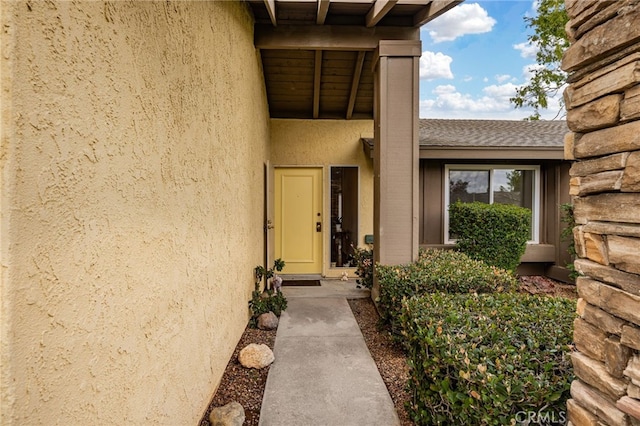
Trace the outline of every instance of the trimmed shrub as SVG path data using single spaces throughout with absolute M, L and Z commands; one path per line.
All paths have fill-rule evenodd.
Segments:
M 376 265 L 376 272 L 380 288 L 379 306 L 382 312 L 382 320 L 387 323 L 391 323 L 393 330 L 397 325 L 394 320 L 400 311 L 402 298 L 439 291 L 451 293 L 467 293 L 472 292 L 485 293 L 509 291 L 515 291 L 518 285 L 517 281 L 510 272 L 494 267 L 473 259 L 461 252 L 445 250 L 429 249 L 421 250 L 417 261 L 407 265 L 386 266 L 382 265 Z
M 531 210 L 514 205 L 502 204 L 487 204 L 478 202 L 464 203 L 458 201 L 450 206 L 449 210 L 450 232 L 457 236 L 457 248 L 471 257 L 506 270 L 515 271 L 526 248 L 526 244 L 531 235 Z
M 356 266 L 355 274 L 359 277 L 357 280 L 358 285 L 370 289 L 373 287 L 373 249 L 369 248 L 363 248 L 353 247 L 353 255 Z
M 477 425 L 506 425 L 524 421 L 530 412 L 553 417 L 559 422 L 566 408 L 572 374 L 570 355 L 575 302 L 567 299 L 535 296 L 514 293 L 471 295 L 436 293 L 404 301 L 400 317 L 410 368 L 409 388 L 414 397 L 408 411 L 417 425 L 454 424 Z

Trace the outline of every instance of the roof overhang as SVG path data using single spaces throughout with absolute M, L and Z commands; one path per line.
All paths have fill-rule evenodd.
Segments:
M 381 40 L 420 40 L 420 26 L 438 17 L 458 4 L 463 0 L 247 0 L 255 17 L 254 44 L 260 51 L 271 118 L 373 119 L 373 101 L 374 91 L 373 68 L 375 61 L 374 52 Z
M 427 146 L 421 145 L 419 149 L 419 158 L 424 159 L 447 160 L 553 160 L 564 160 L 564 149 L 561 147 L 489 147 L 485 146 L 469 147 L 455 147 Z M 374 140 L 371 138 L 362 138 L 363 148 L 367 157 L 373 158 L 374 148 Z
M 548 147 L 489 147 L 485 146 L 479 147 L 442 147 L 420 146 L 420 159 L 428 159 L 485 160 L 564 160 L 564 148 Z

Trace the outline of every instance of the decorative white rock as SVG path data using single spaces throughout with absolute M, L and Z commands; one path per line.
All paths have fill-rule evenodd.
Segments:
M 275 359 L 273 352 L 266 344 L 257 344 L 253 343 L 248 345 L 240 351 L 238 359 L 242 366 L 246 368 L 253 368 L 260 369 L 270 365 Z

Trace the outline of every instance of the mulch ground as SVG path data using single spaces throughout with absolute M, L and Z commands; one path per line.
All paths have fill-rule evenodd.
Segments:
M 251 343 L 265 344 L 273 350 L 275 342 L 276 330 L 266 331 L 247 327 L 240 340 L 226 368 L 222 379 L 217 391 L 200 423 L 200 426 L 210 426 L 209 414 L 214 407 L 223 406 L 235 400 L 243 406 L 245 413 L 245 426 L 257 426 L 259 419 L 263 395 L 270 366 L 259 370 L 245 368 L 237 361 L 240 350 Z
M 385 383 L 397 410 L 402 426 L 413 425 L 405 408 L 405 404 L 411 399 L 406 389 L 409 373 L 405 355 L 400 347 L 392 339 L 389 333 L 379 326 L 379 316 L 371 299 L 354 299 L 348 301 L 371 354 Z M 243 368 L 237 360 L 240 350 L 250 343 L 265 343 L 273 350 L 276 332 L 247 328 L 241 338 L 225 371 L 219 387 L 199 425 L 210 426 L 208 417 L 212 408 L 236 401 L 244 407 L 247 426 L 257 426 L 269 367 L 259 370 Z M 565 284 L 540 276 L 520 277 L 520 288 L 523 293 L 550 295 L 578 299 L 575 285 Z

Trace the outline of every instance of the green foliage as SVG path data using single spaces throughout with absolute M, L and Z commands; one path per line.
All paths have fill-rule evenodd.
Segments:
M 252 294 L 252 298 L 249 302 L 249 308 L 251 313 L 250 326 L 257 327 L 257 318 L 264 313 L 272 312 L 279 317 L 282 311 L 286 310 L 287 306 L 287 300 L 283 293 L 279 291 L 274 292 L 273 289 L 267 289 L 268 280 L 274 277 L 276 271 L 280 272 L 284 268 L 285 262 L 279 258 L 274 261 L 274 266 L 268 269 L 261 265 L 254 267 L 255 283 L 255 288 Z M 264 292 L 260 292 L 260 284 L 265 277 L 265 288 Z
M 502 204 L 468 203 L 456 202 L 449 207 L 450 233 L 458 235 L 457 244 L 458 249 L 473 258 L 501 268 L 515 272 L 531 234 L 531 210 L 514 205 Z
M 391 266 L 377 265 L 376 272 L 380 289 L 379 305 L 382 312 L 382 320 L 386 323 L 390 323 L 394 332 L 398 329 L 397 317 L 400 311 L 403 298 L 435 292 L 462 293 L 468 293 L 472 292 L 485 293 L 509 291 L 515 291 L 518 285 L 517 281 L 510 272 L 487 265 L 483 262 L 472 259 L 463 253 L 454 251 L 430 249 L 420 251 L 418 260 L 412 264 Z
M 561 214 L 561 220 L 565 225 L 561 233 L 561 239 L 565 241 L 569 241 L 568 251 L 572 258 L 575 259 L 577 252 L 576 254 L 575 242 L 573 234 L 573 230 L 576 225 L 574 214 L 574 206 L 570 203 L 560 204 Z M 569 277 L 575 280 L 579 275 L 575 268 L 573 262 L 566 265 L 570 272 Z
M 353 247 L 353 258 L 356 264 L 356 274 L 359 278 L 357 281 L 358 285 L 370 289 L 373 287 L 373 248 L 363 248 Z
M 285 261 L 280 258 L 274 260 L 274 265 L 273 269 L 274 269 L 279 272 L 281 272 L 285 265 Z
M 250 327 L 257 327 L 257 318 L 264 313 L 273 312 L 276 316 L 280 317 L 281 313 L 287 308 L 287 300 L 283 293 L 279 291 L 275 292 L 270 289 L 266 290 L 264 293 L 259 290 L 258 283 L 256 283 L 256 288 L 252 293 L 252 298 L 249 302 L 249 307 L 251 312 Z
M 514 293 L 472 295 L 436 293 L 404 301 L 400 318 L 410 367 L 409 389 L 414 399 L 408 408 L 416 425 L 456 424 L 475 425 L 507 425 L 526 419 L 524 412 L 541 412 L 558 414 L 565 411 L 572 377 L 570 354 L 575 303 L 569 299 L 533 296 Z
M 564 0 L 541 0 L 538 5 L 538 16 L 524 18 L 528 27 L 535 32 L 528 37 L 528 43 L 539 48 L 536 54 L 536 61 L 538 65 L 533 71 L 533 75 L 529 83 L 517 89 L 515 97 L 510 99 L 516 108 L 527 106 L 534 107 L 534 114 L 528 119 L 533 120 L 541 119 L 539 110 L 548 108 L 548 98 L 554 96 L 559 92 L 566 81 L 567 75 L 560 69 L 562 57 L 569 44 L 565 30 L 568 18 L 565 8 Z M 560 103 L 563 109 L 564 104 L 561 97 Z
M 280 258 L 274 260 L 274 265 L 272 268 L 268 269 L 261 265 L 254 267 L 254 274 L 256 281 L 256 287 L 261 282 L 264 277 L 265 279 L 265 291 L 267 288 L 268 280 L 274 277 L 275 271 L 281 272 L 285 265 L 285 261 Z

